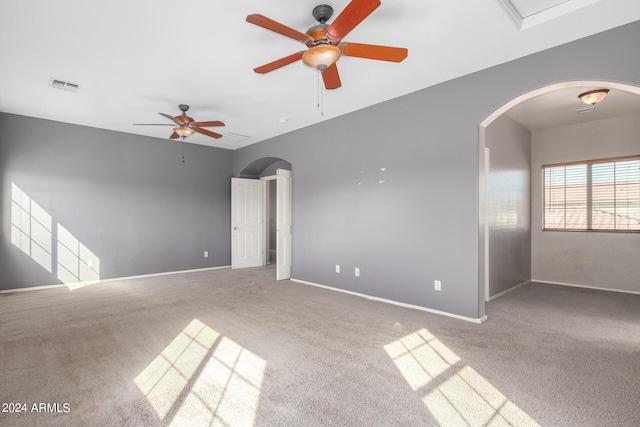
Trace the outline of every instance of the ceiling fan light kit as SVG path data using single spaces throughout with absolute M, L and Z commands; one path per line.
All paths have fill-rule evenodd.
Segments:
M 407 56 L 409 51 L 405 48 L 342 42 L 341 40 L 377 8 L 381 5 L 380 0 L 352 0 L 330 25 L 326 23 L 333 14 L 333 7 L 323 4 L 314 7 L 312 14 L 319 24 L 309 29 L 303 33 L 259 14 L 248 15 L 246 20 L 250 23 L 305 44 L 308 50 L 298 52 L 254 69 L 256 73 L 265 74 L 300 60 L 305 64 L 322 72 L 322 77 L 326 89 L 336 89 L 342 86 L 336 63 L 343 56 L 347 56 L 393 62 L 402 62 Z
M 187 127 L 177 127 L 173 128 L 173 131 L 180 136 L 180 137 L 185 138 L 193 134 L 194 132 L 193 130 Z
M 337 47 L 330 44 L 320 44 L 310 48 L 302 54 L 302 60 L 305 64 L 313 68 L 323 71 L 325 70 L 335 63 L 341 57 L 341 50 Z

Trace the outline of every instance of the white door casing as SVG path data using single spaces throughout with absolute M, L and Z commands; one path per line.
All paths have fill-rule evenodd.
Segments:
M 255 267 L 263 265 L 263 237 L 263 184 L 261 180 L 238 178 L 232 178 L 231 195 L 231 224 L 232 228 L 231 235 L 231 265 L 233 269 L 238 268 Z
M 291 171 L 287 170 L 277 169 L 277 192 L 276 245 L 276 280 L 290 279 L 291 275 L 291 192 L 292 184 Z
M 484 246 L 484 255 L 485 263 L 484 261 L 485 268 L 484 273 L 485 301 L 490 301 L 490 260 L 489 233 L 490 229 L 489 224 L 489 203 L 490 193 L 489 189 L 490 167 L 490 149 L 485 147 L 485 176 L 484 183 L 485 201 L 484 205 L 485 213 Z

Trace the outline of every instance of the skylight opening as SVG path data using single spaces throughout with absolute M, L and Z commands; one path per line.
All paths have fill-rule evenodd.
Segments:
M 602 0 L 503 0 L 499 0 L 514 20 L 521 30 L 552 20 L 561 16 Z

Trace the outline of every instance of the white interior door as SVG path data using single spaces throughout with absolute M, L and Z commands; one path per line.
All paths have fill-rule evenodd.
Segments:
M 231 224 L 232 228 L 231 235 L 231 268 L 257 267 L 262 265 L 264 248 L 263 239 L 263 184 L 261 180 L 238 178 L 232 178 L 231 197 Z
M 291 275 L 291 192 L 292 184 L 291 171 L 287 170 L 277 169 L 277 188 L 276 231 L 277 236 L 276 245 L 276 280 L 290 279 Z

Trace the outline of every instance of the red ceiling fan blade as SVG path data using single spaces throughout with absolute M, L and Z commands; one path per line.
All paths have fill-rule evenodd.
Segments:
M 327 39 L 333 42 L 338 41 L 343 38 L 379 6 L 381 5 L 380 0 L 352 0 L 347 6 L 326 30 L 326 35 Z
M 170 115 L 163 113 L 158 113 L 161 115 L 167 118 L 172 121 L 178 125 L 181 125 L 182 123 L 174 117 Z
M 266 29 L 277 33 L 300 42 L 306 43 L 312 40 L 310 36 L 301 32 L 286 26 L 262 15 L 258 14 L 247 15 L 246 21 Z
M 223 135 L 204 129 L 202 129 L 196 126 L 189 126 L 189 128 L 196 132 L 201 133 L 201 134 L 215 138 L 221 138 L 222 136 Z
M 260 67 L 254 69 L 255 73 L 265 74 L 272 71 L 290 64 L 296 61 L 301 59 L 304 52 L 305 51 L 301 51 L 296 53 L 280 59 L 264 65 Z
M 225 126 L 224 122 L 219 121 L 205 121 L 201 122 L 191 122 L 190 124 L 194 126 L 203 127 L 205 127 Z
M 409 51 L 405 48 L 402 48 L 353 43 L 343 43 L 338 46 L 342 48 L 343 55 L 347 56 L 378 60 L 394 62 L 402 62 L 407 56 Z
M 178 139 L 179 137 L 179 135 L 175 132 L 173 132 L 169 138 L 170 139 Z
M 326 90 L 330 90 L 335 89 L 341 87 L 341 82 L 336 63 L 334 63 L 328 68 L 322 72 L 322 76 Z

